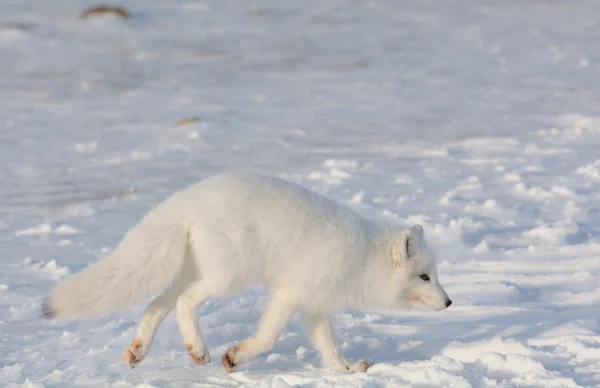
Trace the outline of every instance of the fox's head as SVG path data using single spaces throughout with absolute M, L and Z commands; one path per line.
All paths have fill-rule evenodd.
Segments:
M 427 308 L 437 310 L 443 310 L 450 306 L 452 302 L 438 280 L 435 257 L 425 242 L 423 227 L 419 225 L 415 225 L 407 230 L 398 233 L 392 237 L 388 247 L 388 253 L 392 268 L 392 278 L 389 288 L 392 307 L 407 308 Z

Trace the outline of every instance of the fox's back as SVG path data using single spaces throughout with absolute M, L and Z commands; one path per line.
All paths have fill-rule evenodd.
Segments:
M 280 230 L 290 223 L 294 223 L 293 229 L 311 230 L 325 228 L 344 229 L 354 222 L 362 219 L 357 213 L 345 206 L 315 192 L 309 190 L 300 185 L 278 178 L 252 174 L 234 173 L 219 175 L 205 180 L 190 188 L 188 199 L 192 198 L 196 202 L 202 201 L 200 208 L 222 218 L 229 218 L 243 223 L 245 221 L 266 226 L 270 223 L 275 223 Z

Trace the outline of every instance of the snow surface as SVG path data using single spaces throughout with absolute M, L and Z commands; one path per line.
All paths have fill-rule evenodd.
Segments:
M 552 1 L 366 1 L 362 0 L 254 1 L 126 1 L 132 19 L 77 17 L 91 1 L 2 0 L 0 10 L 0 387 L 53 387 L 82 386 L 153 387 L 553 387 L 600 386 L 600 17 L 599 0 Z M 376 363 L 366 374 L 338 374 L 322 368 L 297 319 L 293 319 L 274 348 L 227 376 L 217 359 L 226 349 L 254 332 L 266 293 L 256 288 L 236 299 L 211 301 L 201 310 L 200 321 L 215 362 L 202 368 L 189 361 L 172 316 L 166 320 L 150 353 L 138 368 L 129 371 L 119 360 L 144 306 L 97 320 L 62 322 L 39 320 L 41 300 L 58 280 L 102 257 L 147 210 L 169 194 L 207 176 L 227 170 L 251 170 L 291 179 L 343 202 L 370 217 L 424 225 L 429 241 L 438 251 L 441 280 L 455 304 L 445 312 L 346 312 L 333 318 L 341 346 L 349 358 L 369 358 Z

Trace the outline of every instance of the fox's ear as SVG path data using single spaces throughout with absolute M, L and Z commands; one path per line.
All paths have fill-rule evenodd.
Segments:
M 402 232 L 395 236 L 391 244 L 391 253 L 392 261 L 396 264 L 401 266 L 407 260 L 416 253 L 417 249 L 414 232 L 412 230 L 408 230 Z
M 424 238 L 424 231 L 423 226 L 419 224 L 416 224 L 412 226 L 411 225 L 410 229 L 414 234 L 422 238 L 423 236 Z

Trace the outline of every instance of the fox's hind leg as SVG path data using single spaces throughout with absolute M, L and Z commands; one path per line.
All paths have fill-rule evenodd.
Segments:
M 146 308 L 138 325 L 136 336 L 123 354 L 123 361 L 132 368 L 136 367 L 143 359 L 149 351 L 156 332 L 158 328 L 166 316 L 174 309 L 178 295 L 183 291 L 179 285 L 173 285 L 169 289 L 152 301 L 152 303 Z
M 350 362 L 341 355 L 335 342 L 334 335 L 329 316 L 325 315 L 304 313 L 304 320 L 310 332 L 312 341 L 314 345 L 321 354 L 324 364 L 331 369 L 340 372 L 350 371 L 351 372 L 365 372 L 368 368 L 372 366 L 372 362 L 365 360 L 360 360 L 356 362 Z
M 254 356 L 267 351 L 271 349 L 288 321 L 296 310 L 296 304 L 281 295 L 273 294 L 269 302 L 261 319 L 258 330 L 254 337 L 250 337 L 246 341 L 235 346 L 229 349 L 222 358 L 222 363 L 227 372 L 233 372 L 238 365 L 243 362 Z
M 153 300 L 150 305 L 146 308 L 138 325 L 137 329 L 136 336 L 124 352 L 122 358 L 125 363 L 132 368 L 136 367 L 144 358 L 150 349 L 155 335 L 160 325 L 169 313 L 175 308 L 177 299 L 194 277 L 195 273 L 195 269 L 192 264 L 186 261 L 180 274 L 169 288 L 162 294 Z
M 177 300 L 177 309 L 176 311 L 178 324 L 184 343 L 193 362 L 199 365 L 207 364 L 211 361 L 209 353 L 204 344 L 204 339 L 198 325 L 198 312 L 200 305 L 210 296 L 218 291 L 211 287 L 206 280 L 200 280 L 190 284 Z

